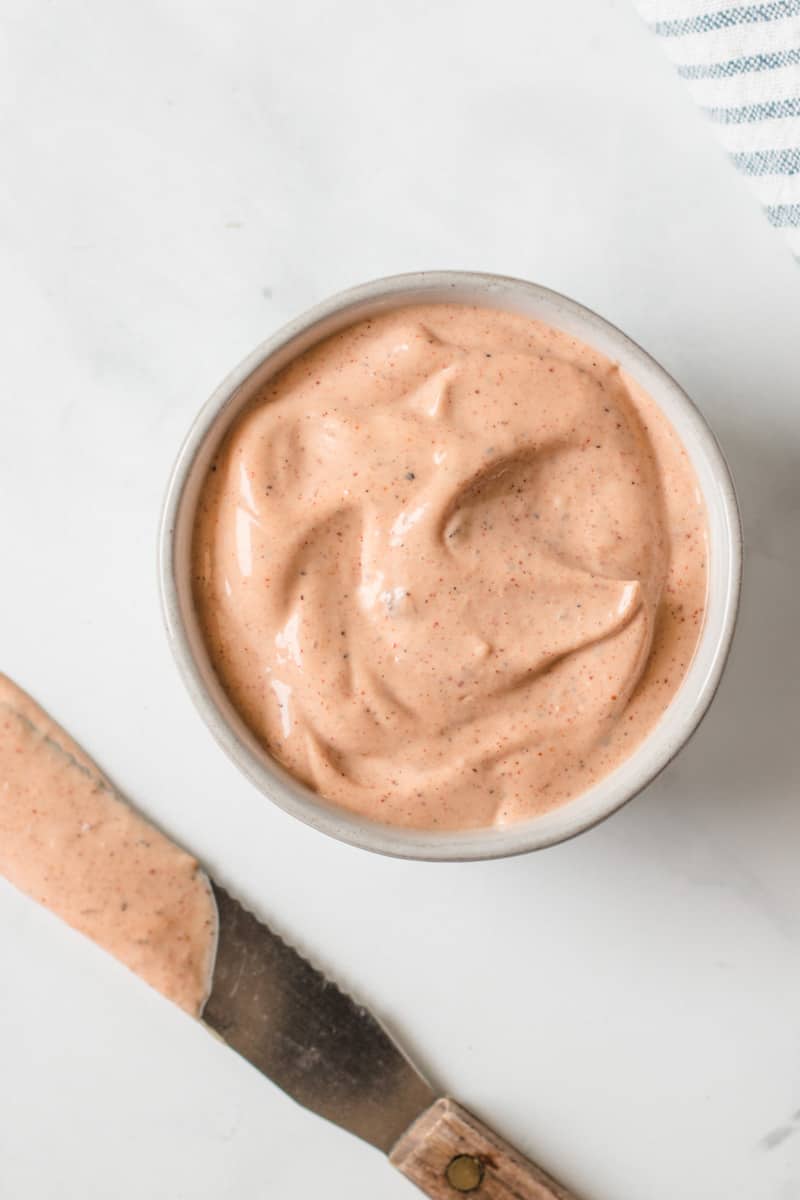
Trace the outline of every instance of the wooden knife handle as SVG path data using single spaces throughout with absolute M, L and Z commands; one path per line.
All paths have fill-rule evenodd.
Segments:
M 469 1195 L 478 1200 L 576 1200 L 575 1196 L 505 1142 L 475 1117 L 452 1100 L 443 1098 L 438 1100 L 417 1119 L 395 1145 L 389 1156 L 391 1163 L 433 1200 L 457 1200 L 460 1195 Z

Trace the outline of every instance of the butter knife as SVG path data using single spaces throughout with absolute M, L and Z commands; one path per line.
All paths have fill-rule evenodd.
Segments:
M 434 1200 L 449 1200 L 468 1192 L 484 1200 L 576 1200 L 573 1196 L 454 1101 L 438 1095 L 367 1008 L 355 1002 L 215 882 L 198 874 L 198 863 L 135 813 L 86 754 L 31 698 L 0 674 L 0 873 L 158 986 L 151 959 L 147 969 L 139 939 L 122 954 L 112 935 L 130 906 L 114 889 L 122 853 L 139 873 L 138 902 L 181 939 L 181 888 L 190 898 L 197 879 L 210 888 L 218 913 L 216 950 L 205 1004 L 191 1009 L 216 1034 L 299 1103 L 383 1151 L 395 1167 Z M 158 873 L 141 858 L 156 849 L 163 869 L 165 852 L 179 893 L 168 913 L 150 896 L 146 880 Z M 90 843 L 106 873 L 91 868 Z M 72 885 L 89 894 L 76 908 Z

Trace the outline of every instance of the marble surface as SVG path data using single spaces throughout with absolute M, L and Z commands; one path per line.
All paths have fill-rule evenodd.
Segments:
M 0 313 L 5 331 L 0 457 L 3 569 L 0 593 L 0 663 L 68 727 L 136 803 L 389 1021 L 435 1079 L 591 1200 L 798 1200 L 800 1196 L 800 640 L 796 634 L 800 569 L 800 274 L 626 0 L 366 3 L 142 0 L 137 4 L 8 0 L 1 6 L 4 187 L 0 193 Z M 711 417 L 736 472 L 749 545 L 746 584 L 736 648 L 718 700 L 692 744 L 649 791 L 607 824 L 567 845 L 513 861 L 447 866 L 386 861 L 318 837 L 263 801 L 212 743 L 177 679 L 161 628 L 155 580 L 155 535 L 161 495 L 175 450 L 196 409 L 224 373 L 274 327 L 328 293 L 378 274 L 442 265 L 527 276 L 573 295 L 624 327 L 667 365 Z M 32 903 L 0 885 L 0 1196 L 14 1200 L 216 1200 L 262 1196 L 400 1200 L 413 1192 L 374 1151 L 302 1111 L 196 1025 Z

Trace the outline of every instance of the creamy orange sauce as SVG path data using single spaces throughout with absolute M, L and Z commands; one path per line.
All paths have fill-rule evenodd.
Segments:
M 373 819 L 416 827 L 465 828 L 510 822 L 551 809 L 584 791 L 628 756 L 661 716 L 687 671 L 702 627 L 706 585 L 706 524 L 702 499 L 684 448 L 652 400 L 610 360 L 562 332 L 520 316 L 467 306 L 430 305 L 400 309 L 348 329 L 307 352 L 269 383 L 228 434 L 205 481 L 196 518 L 193 553 L 194 599 L 211 660 L 233 703 L 267 750 L 294 775 L 329 800 Z
M 0 675 L 0 875 L 108 951 L 160 992 L 198 1018 L 208 995 L 217 935 L 217 908 L 207 879 L 195 861 L 129 807 L 101 774 L 95 764 L 35 702 L 6 677 Z

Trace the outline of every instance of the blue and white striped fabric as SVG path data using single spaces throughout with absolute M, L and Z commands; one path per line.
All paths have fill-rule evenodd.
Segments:
M 638 0 L 639 9 L 659 39 L 698 103 L 714 124 L 736 167 L 748 177 L 760 199 L 771 224 L 784 230 L 795 255 L 800 259 L 800 0 L 788 0 L 723 6 L 710 0 Z

